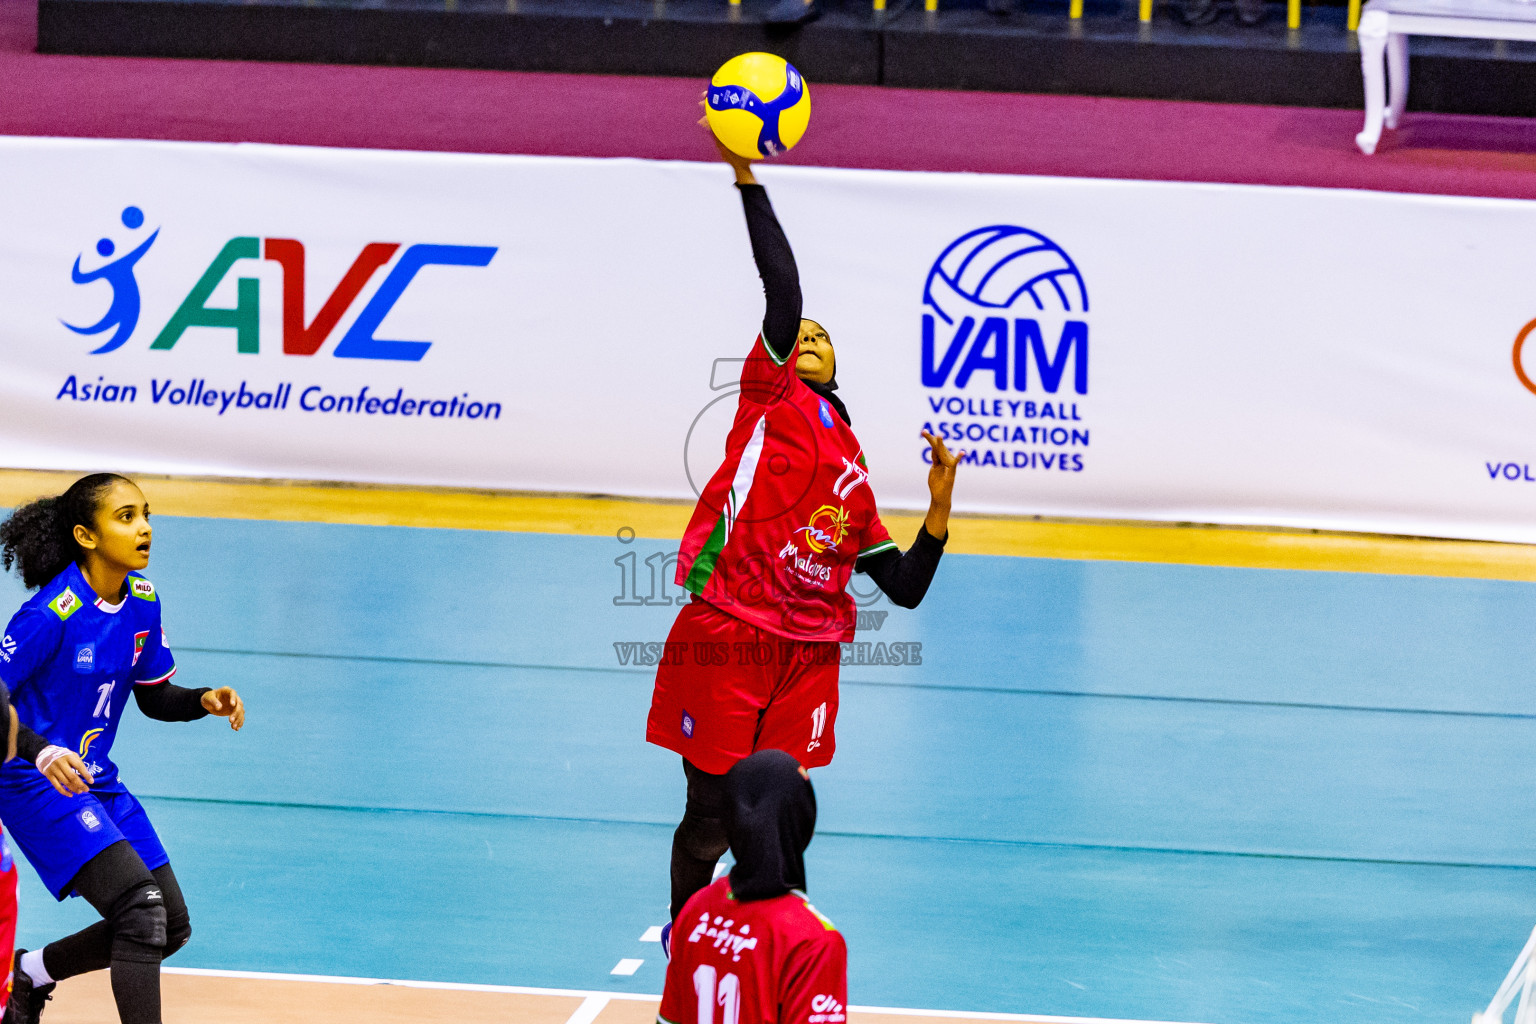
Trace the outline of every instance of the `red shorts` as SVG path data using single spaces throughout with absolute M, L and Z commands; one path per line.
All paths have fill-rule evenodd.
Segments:
M 647 726 L 647 741 L 675 751 L 704 772 L 722 775 L 743 758 L 760 749 L 780 749 L 794 755 L 806 769 L 830 763 L 835 749 L 834 726 L 838 707 L 839 643 L 792 640 L 751 626 L 696 597 L 681 609 L 669 634 L 665 655 L 659 663 Z

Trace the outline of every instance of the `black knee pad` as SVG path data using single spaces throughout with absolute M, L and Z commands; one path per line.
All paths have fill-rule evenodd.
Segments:
M 689 807 L 675 834 L 676 841 L 683 851 L 695 859 L 714 862 L 726 853 L 729 846 L 722 818 L 697 815 Z
M 166 940 L 163 957 L 169 957 L 187 944 L 192 933 L 189 915 L 183 908 L 179 913 L 167 914 L 167 925 Z
M 160 886 L 151 880 L 137 886 L 126 893 L 115 903 L 109 921 L 113 936 L 112 950 L 114 959 L 155 962 L 163 958 L 167 942 L 167 916 Z

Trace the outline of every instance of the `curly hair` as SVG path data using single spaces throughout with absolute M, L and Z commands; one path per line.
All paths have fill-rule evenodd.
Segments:
M 0 524 L 0 566 L 7 572 L 16 567 L 26 588 L 30 590 L 43 586 L 65 570 L 80 554 L 73 535 L 74 526 L 79 524 L 94 530 L 98 507 L 106 491 L 118 482 L 132 483 L 126 477 L 109 473 L 96 473 L 75 481 L 62 495 L 41 498 L 17 508 L 5 522 Z

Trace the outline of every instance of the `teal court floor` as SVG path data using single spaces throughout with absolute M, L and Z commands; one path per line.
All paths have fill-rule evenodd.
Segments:
M 1233 1024 L 1463 1021 L 1487 1002 L 1536 920 L 1536 630 L 1536 585 L 1520 582 L 950 554 L 920 610 L 867 599 L 862 643 L 921 643 L 921 664 L 845 666 L 836 763 L 813 774 L 822 813 L 808 859 L 809 895 L 848 937 L 853 1004 Z M 663 640 L 677 606 L 621 603 L 649 590 L 645 559 L 676 548 L 666 540 L 160 516 L 151 566 L 184 686 L 234 684 L 248 702 L 248 726 L 154 724 L 130 710 L 113 756 L 157 823 L 190 899 L 195 936 L 171 966 L 657 993 L 666 968 L 658 945 L 641 938 L 665 917 L 668 845 L 684 798 L 679 759 L 642 740 L 653 669 L 620 663 L 624 643 Z M 80 899 L 54 904 L 25 866 L 19 944 L 32 948 L 93 918 Z M 7 614 L 25 595 L 10 577 L 0 587 Z M 643 961 L 631 975 L 611 974 L 622 959 Z

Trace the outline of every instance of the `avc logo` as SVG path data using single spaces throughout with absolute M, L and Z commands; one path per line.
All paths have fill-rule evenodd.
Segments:
M 417 275 L 426 266 L 485 267 L 494 257 L 497 247 L 432 244 L 411 244 L 395 259 L 402 243 L 373 242 L 365 245 L 311 321 L 306 325 L 306 255 L 304 243 L 294 239 L 240 236 L 226 242 L 149 345 L 154 350 L 172 350 L 191 327 L 233 330 L 238 354 L 257 354 L 260 350 L 260 279 L 253 277 L 237 277 L 234 307 L 209 306 L 213 294 L 243 260 L 264 260 L 278 263 L 282 276 L 282 350 L 285 355 L 312 356 L 318 352 L 376 274 L 394 259 L 394 264 L 333 349 L 335 357 L 416 362 L 422 359 L 432 342 L 382 339 L 375 333 Z M 121 348 L 136 331 L 140 313 L 140 291 L 134 268 L 160 236 L 159 228 L 120 257 L 89 271 L 82 270 L 83 253 L 76 257 L 71 280 L 82 286 L 104 280 L 112 289 L 111 303 L 103 318 L 84 328 L 62 321 L 65 327 L 78 334 L 91 335 L 114 331 L 109 339 L 90 354 L 105 354 Z M 139 207 L 129 205 L 120 216 L 123 226 L 133 232 L 142 229 L 145 219 Z M 117 245 L 105 236 L 95 244 L 97 254 L 104 258 L 115 254 Z

